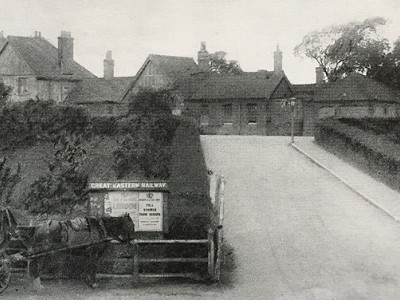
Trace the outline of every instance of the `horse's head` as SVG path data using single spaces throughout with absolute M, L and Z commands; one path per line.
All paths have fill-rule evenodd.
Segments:
M 128 242 L 133 238 L 135 230 L 134 224 L 129 214 L 127 213 L 123 215 L 116 217 L 103 217 L 102 219 L 108 236 L 109 236 L 123 243 Z

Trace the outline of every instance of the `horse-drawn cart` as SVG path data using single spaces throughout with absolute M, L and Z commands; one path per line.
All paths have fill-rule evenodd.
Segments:
M 87 256 L 87 261 L 89 268 L 86 279 L 87 284 L 93 287 L 95 283 L 97 261 L 106 248 L 112 240 L 118 240 L 122 242 L 128 242 L 133 239 L 134 229 L 133 223 L 128 214 L 120 217 L 106 217 L 98 218 L 90 217 L 76 218 L 72 220 L 64 221 L 59 221 L 49 220 L 37 226 L 18 226 L 14 218 L 8 209 L 4 208 L 0 210 L 0 293 L 6 289 L 9 283 L 13 264 L 17 262 L 25 262 L 27 267 L 27 272 L 31 275 L 34 280 L 38 280 L 40 285 L 40 274 L 41 266 L 40 262 L 45 265 L 47 263 L 42 258 L 63 253 L 78 253 Z

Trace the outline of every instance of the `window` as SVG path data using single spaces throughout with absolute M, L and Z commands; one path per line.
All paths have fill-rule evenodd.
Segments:
M 227 104 L 223 105 L 223 123 L 226 124 L 232 124 L 232 104 Z
M 200 110 L 200 125 L 208 125 L 209 123 L 209 105 L 201 105 Z
M 18 78 L 18 93 L 21 94 L 28 92 L 27 85 L 27 78 L 25 77 L 20 77 L 22 78 Z
M 256 124 L 257 122 L 257 104 L 251 103 L 246 105 L 246 112 L 247 120 L 248 124 Z

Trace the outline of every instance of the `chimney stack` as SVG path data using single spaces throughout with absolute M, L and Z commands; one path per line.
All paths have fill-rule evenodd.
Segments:
M 103 62 L 104 64 L 104 78 L 106 79 L 110 79 L 114 77 L 114 61 L 112 58 L 112 51 L 107 51 L 106 53 L 106 57 Z
M 60 37 L 58 37 L 58 61 L 60 68 L 62 74 L 72 74 L 71 65 L 72 67 L 73 59 L 73 52 L 74 40 L 71 36 L 71 33 L 66 31 L 61 31 Z
M 315 70 L 316 70 L 316 84 L 321 84 L 325 82 L 325 75 L 322 67 L 321 66 L 317 66 Z
M 207 71 L 209 70 L 209 66 L 210 58 L 208 51 L 206 49 L 206 44 L 205 42 L 201 42 L 200 52 L 199 50 L 198 53 L 198 64 L 201 70 L 203 71 Z
M 277 45 L 276 50 L 274 53 L 274 71 L 275 73 L 279 73 L 283 72 L 282 64 L 282 60 L 283 56 L 282 53 L 279 48 L 279 45 Z

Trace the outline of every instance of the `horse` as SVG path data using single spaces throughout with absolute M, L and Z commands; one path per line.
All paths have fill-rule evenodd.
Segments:
M 71 255 L 81 255 L 85 257 L 86 266 L 84 279 L 87 285 L 93 288 L 98 286 L 96 282 L 97 262 L 110 244 L 111 239 L 119 240 L 122 243 L 129 243 L 133 238 L 135 230 L 134 224 L 129 214 L 125 214 L 118 217 L 110 217 L 106 216 L 98 218 L 92 217 L 81 217 L 66 221 L 60 221 L 50 220 L 37 226 L 32 236 L 27 241 L 29 251 L 31 259 L 29 266 L 29 271 L 30 275 L 33 280 L 33 284 L 36 289 L 42 289 L 40 277 L 41 273 L 46 262 L 50 261 L 45 258 L 51 255 L 55 256 L 59 252 L 67 253 Z M 59 271 L 63 271 L 63 262 L 61 261 L 58 267 Z

